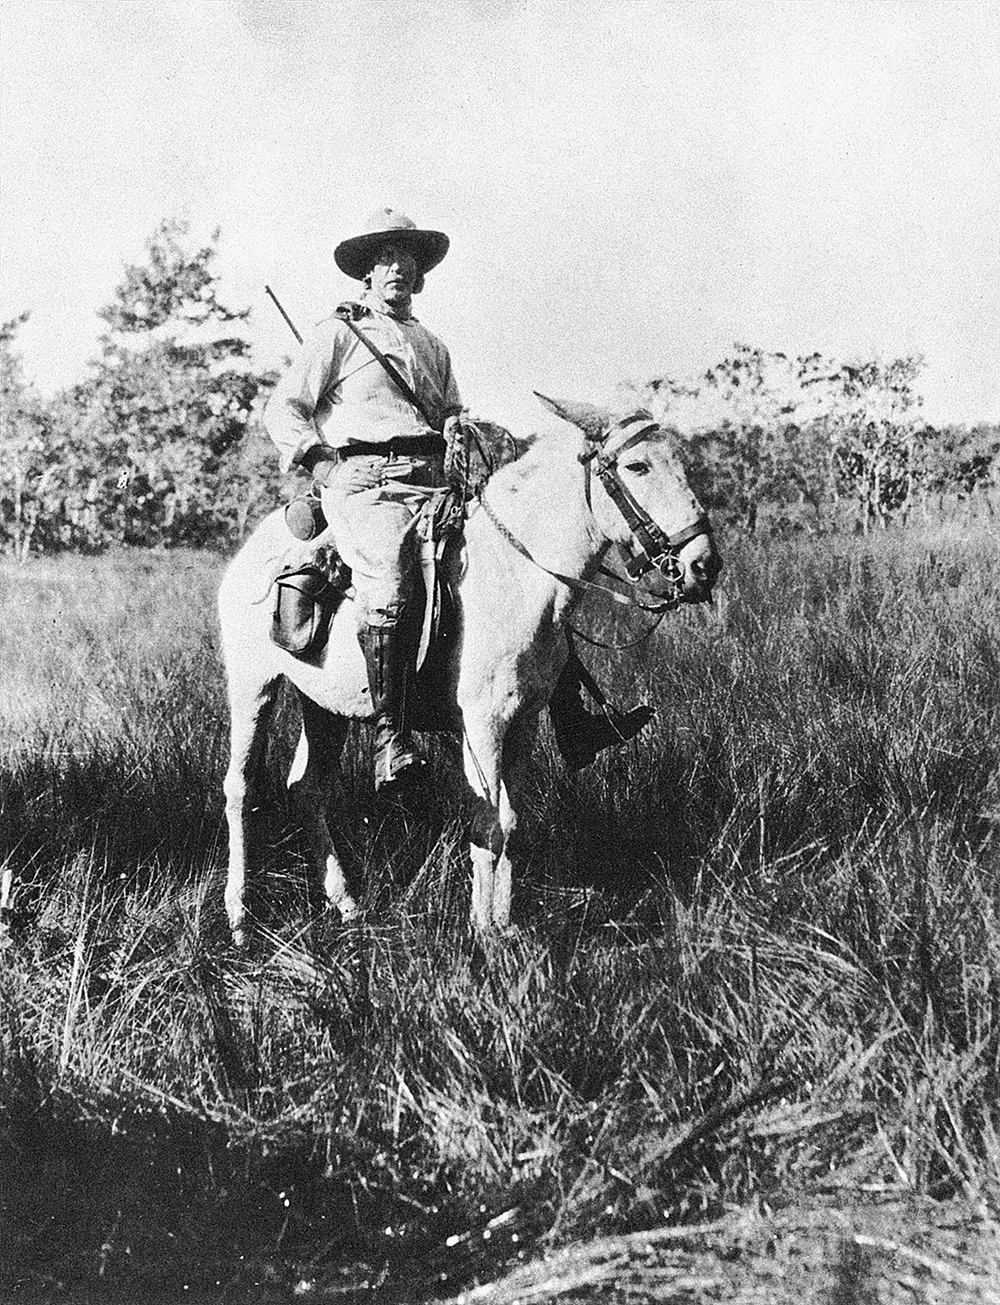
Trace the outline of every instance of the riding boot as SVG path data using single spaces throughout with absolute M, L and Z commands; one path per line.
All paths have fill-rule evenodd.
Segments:
M 571 655 L 560 675 L 549 703 L 549 710 L 558 748 L 568 768 L 573 771 L 579 771 L 592 763 L 601 750 L 623 744 L 637 735 L 653 717 L 653 709 L 644 705 L 623 713 L 609 704 L 604 704 L 604 715 L 592 715 L 584 707 L 581 691 L 581 676 L 577 659 Z
M 374 712 L 375 735 L 374 750 L 375 788 L 398 784 L 414 777 L 414 772 L 424 764 L 414 744 L 407 725 L 406 714 L 408 684 L 410 672 L 408 630 L 403 625 L 379 626 L 364 625 L 358 633 L 364 653 Z

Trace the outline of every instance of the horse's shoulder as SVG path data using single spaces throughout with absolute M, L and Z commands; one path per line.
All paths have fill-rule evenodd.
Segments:
M 227 563 L 223 573 L 223 586 L 237 582 L 239 577 L 258 572 L 270 565 L 275 557 L 286 549 L 290 540 L 284 520 L 284 507 L 279 507 L 270 512 L 254 529 Z
M 235 556 L 237 558 L 246 553 L 252 553 L 261 542 L 269 542 L 288 534 L 284 521 L 285 507 L 279 506 L 272 510 L 258 523 L 240 546 Z

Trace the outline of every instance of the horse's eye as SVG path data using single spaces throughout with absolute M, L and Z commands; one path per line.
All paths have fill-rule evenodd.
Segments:
M 640 460 L 625 464 L 624 469 L 625 470 L 639 476 L 647 475 L 651 469 L 650 463 L 644 460 Z

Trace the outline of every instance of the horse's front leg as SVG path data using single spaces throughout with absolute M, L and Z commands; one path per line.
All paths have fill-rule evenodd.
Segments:
M 347 878 L 330 833 L 325 813 L 332 773 L 342 749 L 347 729 L 346 719 L 327 712 L 300 693 L 303 722 L 303 730 L 287 781 L 289 792 L 297 809 L 298 815 L 309 836 L 313 872 L 319 871 L 326 905 L 338 911 L 342 920 L 347 921 L 357 917 L 358 908 L 348 889 Z
M 477 730 L 466 727 L 464 754 L 466 776 L 475 796 L 470 845 L 473 878 L 471 916 L 474 925 L 481 933 L 509 925 L 512 896 L 512 843 L 517 827 L 517 798 L 525 765 L 530 753 L 538 718 L 531 716 L 517 719 L 503 733 L 495 725 Z

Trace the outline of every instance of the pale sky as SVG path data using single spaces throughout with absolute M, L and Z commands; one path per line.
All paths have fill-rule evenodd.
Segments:
M 415 303 L 416 314 L 449 345 L 466 403 L 523 434 L 546 423 L 530 391 L 602 402 L 620 381 L 692 374 L 721 359 L 735 341 L 791 353 L 823 352 L 839 359 L 924 353 L 926 413 L 934 421 L 1000 418 L 1000 9 L 992 0 L 262 0 L 0 0 L 0 316 L 33 313 L 20 338 L 27 371 L 45 392 L 82 377 L 100 326 L 95 314 L 162 217 L 188 217 L 199 235 L 221 226 L 222 297 L 254 309 L 252 334 L 262 366 L 294 347 L 262 290 L 270 282 L 302 329 L 323 317 L 355 287 L 335 270 L 331 250 L 383 203 L 451 236 L 452 250 Z

